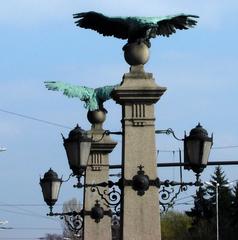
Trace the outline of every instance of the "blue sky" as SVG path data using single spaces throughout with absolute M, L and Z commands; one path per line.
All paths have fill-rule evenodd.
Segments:
M 129 15 L 156 16 L 180 13 L 196 14 L 200 16 L 197 27 L 188 31 L 181 31 L 168 38 L 152 39 L 151 58 L 145 67 L 146 71 L 153 73 L 157 83 L 168 88 L 164 95 L 156 106 L 156 129 L 173 128 L 179 137 L 183 137 L 184 130 L 188 131 L 200 121 L 209 133 L 214 132 L 214 146 L 238 146 L 238 129 L 237 124 L 238 114 L 236 110 L 237 100 L 238 35 L 236 30 L 238 22 L 238 2 L 233 0 L 223 1 L 155 0 L 147 1 L 123 0 L 117 1 L 47 0 L 9 0 L 0 2 L 0 27 L 1 31 L 0 46 L 0 78 L 1 82 L 0 93 L 0 146 L 6 147 L 8 151 L 0 153 L 0 187 L 1 191 L 0 204 L 0 219 L 9 221 L 8 226 L 19 229 L 4 231 L 0 231 L 0 239 L 14 239 L 12 238 L 36 239 L 48 232 L 61 232 L 61 224 L 56 220 L 44 218 L 48 210 L 44 205 L 39 184 L 39 176 L 51 167 L 66 179 L 70 173 L 60 134 L 67 135 L 68 129 L 49 125 L 8 114 L 2 110 L 14 112 L 72 127 L 78 123 L 85 129 L 91 128 L 86 118 L 87 111 L 83 108 L 83 104 L 76 99 L 68 99 L 59 93 L 47 91 L 43 85 L 44 81 L 62 81 L 94 87 L 119 83 L 124 73 L 128 71 L 128 66 L 124 61 L 122 49 L 124 41 L 112 38 L 105 38 L 93 31 L 77 28 L 72 17 L 73 13 L 92 10 L 102 12 L 109 15 Z M 108 111 L 105 129 L 120 130 L 120 107 L 111 100 L 104 104 Z M 62 185 L 57 211 L 61 211 L 61 203 L 74 197 L 82 198 L 81 192 L 72 188 L 74 180 Z M 237 160 L 238 148 L 212 150 L 210 160 Z M 157 147 L 161 150 L 177 150 L 182 145 L 168 136 L 157 136 Z M 176 169 L 167 170 L 161 169 L 159 172 L 162 179 L 179 177 Z M 118 163 L 120 159 L 120 138 L 113 137 L 118 140 L 118 147 L 112 154 L 110 163 Z M 177 154 L 161 153 L 158 161 L 178 161 Z M 224 168 L 230 180 L 238 179 L 236 172 L 238 167 L 234 166 Z M 203 179 L 207 180 L 213 171 L 211 167 L 204 171 Z M 184 179 L 193 180 L 193 173 L 184 173 Z M 42 206 L 23 207 L 24 204 L 42 204 Z M 51 229 L 33 230 L 29 228 L 53 228 Z M 7 208 L 6 204 L 20 204 Z

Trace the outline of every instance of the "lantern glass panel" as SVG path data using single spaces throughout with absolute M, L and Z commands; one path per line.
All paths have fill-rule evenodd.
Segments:
M 52 199 L 53 199 L 57 200 L 58 198 L 60 188 L 61 184 L 61 182 L 59 181 L 56 181 L 52 182 L 51 190 L 52 194 Z
M 200 163 L 200 144 L 201 144 L 199 140 L 188 140 L 187 143 L 187 150 L 189 161 L 191 165 L 199 165 Z
M 86 168 L 91 147 L 91 142 L 87 141 L 83 142 L 85 141 L 79 142 L 81 141 L 68 141 L 70 142 L 65 142 L 64 144 L 66 151 L 68 160 L 70 167 L 73 171 L 75 174 L 79 171 L 78 170 Z
M 77 168 L 79 165 L 79 147 L 78 142 L 75 142 L 71 141 L 69 142 L 68 142 L 64 144 L 66 151 L 69 164 L 71 169 Z
M 91 142 L 87 141 L 83 142 L 80 142 L 80 166 L 84 168 L 86 168 L 88 161 L 89 156 L 91 148 Z
M 212 146 L 212 142 L 210 141 L 205 141 L 203 147 L 203 152 L 202 165 L 207 165 L 208 160 L 210 152 L 211 146 Z
M 61 184 L 62 182 L 60 180 L 56 181 L 46 181 L 42 180 L 41 183 L 42 190 L 44 199 L 47 204 L 52 205 L 57 201 Z

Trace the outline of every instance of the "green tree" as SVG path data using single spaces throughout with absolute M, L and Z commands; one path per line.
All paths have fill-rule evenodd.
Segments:
M 232 236 L 232 240 L 235 239 L 233 240 L 237 239 L 238 233 L 238 183 L 236 183 L 236 184 L 233 188 L 233 197 L 231 209 L 231 213 L 230 218 L 229 225 L 231 232 Z
M 190 217 L 192 221 L 192 225 L 189 229 L 190 237 L 190 239 L 197 240 L 205 239 L 207 240 L 211 240 L 215 239 L 215 234 L 213 221 L 214 217 L 214 213 L 212 208 L 210 199 L 208 198 L 207 189 L 203 187 L 198 187 L 200 188 L 196 191 L 196 195 L 194 197 L 194 206 L 190 211 L 186 211 L 186 215 Z
M 233 194 L 232 209 L 232 217 L 231 222 L 232 226 L 238 229 L 238 184 L 237 182 L 233 189 Z
M 204 187 L 199 189 L 194 198 L 194 207 L 189 211 L 185 213 L 193 219 L 193 225 L 190 229 L 191 239 L 196 240 L 204 239 L 209 240 L 215 240 L 216 238 L 216 186 L 218 183 L 218 189 L 219 229 L 219 240 L 234 240 L 238 238 L 233 238 L 234 232 L 231 226 L 231 219 L 234 206 L 234 195 L 231 189 L 228 184 L 229 183 L 224 172 L 219 165 L 215 170 L 211 177 L 210 181 L 211 185 L 204 185 Z M 238 194 L 238 188 L 237 190 L 237 196 Z
M 189 234 L 189 239 L 192 240 L 216 240 L 216 229 L 214 219 L 211 219 L 210 221 L 203 219 L 196 224 L 197 225 L 192 225 L 192 226 L 189 230 L 190 236 Z
M 221 240 L 225 240 L 232 239 L 232 233 L 230 224 L 231 222 L 232 208 L 232 204 L 233 196 L 231 188 L 229 186 L 229 182 L 224 172 L 220 166 L 218 166 L 217 168 L 216 166 L 214 173 L 211 177 L 210 182 L 211 182 L 213 186 L 207 186 L 207 191 L 211 201 L 213 212 L 216 213 L 216 184 L 220 184 L 218 186 L 218 194 L 219 224 L 219 237 Z M 216 223 L 216 219 L 214 219 L 213 222 Z
M 211 218 L 213 217 L 214 213 L 212 212 L 211 203 L 209 199 L 207 199 L 207 189 L 202 187 L 198 187 L 200 188 L 196 191 L 196 195 L 192 198 L 194 198 L 194 206 L 190 211 L 186 211 L 186 214 L 190 217 L 192 218 L 192 223 L 193 225 L 198 224 L 201 220 L 205 220 L 210 221 Z
M 166 212 L 161 215 L 161 232 L 162 240 L 187 240 L 189 236 L 189 234 L 188 230 L 191 226 L 191 219 L 183 213 L 172 211 L 168 211 L 170 212 Z

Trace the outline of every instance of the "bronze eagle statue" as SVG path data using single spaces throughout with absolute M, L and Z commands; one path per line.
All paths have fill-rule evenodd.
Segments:
M 53 81 L 48 81 L 44 82 L 47 89 L 49 90 L 58 91 L 62 91 L 64 95 L 68 96 L 70 98 L 76 97 L 85 102 L 85 103 L 84 107 L 90 111 L 100 110 L 104 110 L 103 106 L 103 102 L 110 99 L 111 98 L 111 94 L 114 89 L 117 85 L 100 87 L 94 89 L 89 87 L 83 86 L 73 85 L 71 84 L 58 81 L 59 82 Z
M 113 36 L 117 38 L 122 39 L 128 40 L 128 44 L 136 42 L 144 42 L 150 48 L 150 39 L 159 36 L 164 36 L 168 37 L 172 34 L 176 32 L 177 29 L 181 30 L 185 30 L 194 27 L 198 21 L 194 20 L 199 16 L 193 15 L 180 14 L 160 17 L 134 17 L 130 16 L 126 17 L 109 17 L 97 12 L 91 11 L 89 12 L 85 12 L 74 14 L 73 17 L 77 19 L 76 25 L 83 28 L 95 30 L 96 31 L 104 36 Z

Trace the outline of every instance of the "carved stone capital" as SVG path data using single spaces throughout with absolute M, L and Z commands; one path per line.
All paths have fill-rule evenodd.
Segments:
M 112 97 L 116 102 L 117 103 L 123 105 L 123 103 L 130 103 L 128 102 L 135 103 L 148 103 L 152 104 L 157 102 L 166 90 L 166 88 L 157 85 L 151 73 L 148 73 L 144 72 L 143 66 L 135 66 L 131 67 L 130 72 L 125 74 L 122 81 L 121 85 L 115 89 L 112 93 Z

